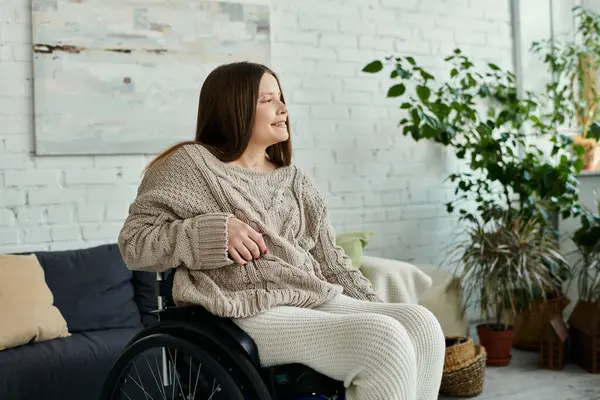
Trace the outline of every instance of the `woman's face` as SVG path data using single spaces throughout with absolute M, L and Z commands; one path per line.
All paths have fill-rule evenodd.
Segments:
M 281 92 L 277 80 L 270 73 L 265 73 L 261 80 L 259 88 L 259 97 L 252 129 L 251 140 L 254 144 L 265 147 L 265 148 L 277 143 L 286 141 L 289 137 L 287 126 L 287 109 L 285 105 L 281 100 Z

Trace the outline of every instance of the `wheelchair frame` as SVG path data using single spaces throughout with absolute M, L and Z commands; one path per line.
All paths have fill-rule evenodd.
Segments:
M 196 344 L 200 342 L 209 346 L 236 368 L 234 376 L 243 376 L 246 385 L 256 392 L 258 386 L 266 386 L 272 400 L 311 399 L 329 399 L 344 400 L 345 389 L 342 382 L 334 380 L 306 366 L 299 364 L 290 364 L 265 367 L 261 367 L 257 347 L 251 338 L 229 319 L 216 316 L 199 306 L 179 307 L 175 306 L 172 296 L 173 269 L 166 272 L 156 273 L 155 286 L 157 305 L 156 313 L 158 322 L 145 328 L 131 339 L 128 346 L 149 335 L 160 333 L 168 333 Z M 162 348 L 161 354 L 162 384 L 166 387 L 171 385 L 173 368 L 166 353 L 166 349 Z M 306 384 L 306 388 L 298 389 L 301 384 Z M 260 381 L 254 383 L 252 377 Z

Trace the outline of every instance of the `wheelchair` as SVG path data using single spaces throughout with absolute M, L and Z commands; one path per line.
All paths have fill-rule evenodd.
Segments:
M 345 391 L 343 383 L 332 379 L 306 366 L 299 364 L 279 365 L 267 368 L 261 367 L 257 348 L 253 340 L 230 319 L 219 317 L 198 306 L 176 307 L 172 299 L 173 270 L 156 274 L 155 290 L 157 298 L 157 322 L 145 328 L 132 338 L 115 362 L 104 383 L 100 400 L 304 400 L 345 400 Z

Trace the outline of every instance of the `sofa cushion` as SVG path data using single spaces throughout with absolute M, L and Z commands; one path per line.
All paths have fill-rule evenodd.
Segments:
M 363 249 L 373 237 L 374 233 L 370 231 L 361 231 L 359 232 L 350 232 L 338 234 L 336 237 L 336 245 L 342 248 L 347 256 L 352 260 L 352 268 L 359 270 L 362 264 Z
M 114 362 L 139 329 L 113 329 L 89 332 L 74 333 L 71 337 L 27 345 L 0 352 L 0 371 L 10 371 L 10 373 L 0 373 L 0 398 L 7 399 L 32 400 L 36 399 L 53 400 L 98 399 L 104 381 Z
M 18 346 L 31 342 L 40 342 L 68 336 L 67 324 L 60 311 L 53 304 L 53 295 L 45 281 L 44 272 L 35 255 L 0 255 L 0 350 Z
M 76 332 L 100 329 L 121 328 L 138 328 L 142 326 L 140 315 L 134 297 L 134 290 L 131 281 L 133 272 L 127 268 L 116 245 L 112 244 L 74 250 L 43 252 L 35 253 L 45 271 L 47 283 L 54 295 L 56 307 L 61 311 L 67 322 L 70 332 Z

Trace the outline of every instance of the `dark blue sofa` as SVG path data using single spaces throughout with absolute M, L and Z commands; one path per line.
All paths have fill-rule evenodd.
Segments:
M 113 363 L 131 338 L 146 325 L 154 323 L 157 319 L 151 312 L 156 309 L 156 298 L 154 292 L 155 274 L 133 271 L 127 269 L 115 244 L 67 251 L 47 251 L 35 252 L 44 270 L 47 283 L 54 296 L 54 303 L 64 316 L 72 336 L 40 343 L 29 344 L 0 351 L 0 400 L 96 400 L 104 380 Z

